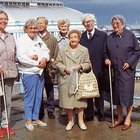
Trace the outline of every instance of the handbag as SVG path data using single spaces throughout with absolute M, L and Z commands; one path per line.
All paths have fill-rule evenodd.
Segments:
M 78 88 L 77 99 L 81 99 L 90 98 L 98 97 L 100 96 L 98 86 L 97 80 L 92 70 L 88 73 L 82 73 L 79 79 Z

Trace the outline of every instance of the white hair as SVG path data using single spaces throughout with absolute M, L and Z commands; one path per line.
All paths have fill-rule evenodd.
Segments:
M 82 15 L 82 25 L 87 17 L 91 18 L 94 22 L 96 22 L 96 18 L 94 14 L 86 13 Z

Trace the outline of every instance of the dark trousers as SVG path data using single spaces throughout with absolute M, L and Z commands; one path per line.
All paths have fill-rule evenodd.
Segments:
M 96 97 L 95 100 L 95 106 L 97 110 L 98 120 L 99 118 L 99 120 L 104 118 L 104 100 L 101 93 L 101 87 L 102 85 L 99 78 L 96 79 L 98 79 L 97 82 L 98 80 L 98 85 L 99 89 L 100 97 Z M 93 98 L 89 98 L 88 100 L 87 98 L 87 107 L 84 112 L 85 113 L 85 117 L 86 119 L 90 119 L 94 118 L 94 111 Z M 97 74 L 96 77 L 98 77 Z
M 54 112 L 55 111 L 54 100 L 54 88 L 52 83 L 48 84 L 45 84 L 45 88 L 47 97 L 47 112 Z M 43 98 L 42 101 L 40 109 L 39 119 L 42 119 L 44 115 L 44 109 Z
M 102 118 L 104 118 L 104 99 L 103 101 L 102 97 L 98 97 L 96 98 L 95 99 L 95 106 L 97 110 L 97 114 L 99 119 Z M 89 98 L 88 100 L 87 98 L 87 107 L 84 112 L 85 114 L 85 118 L 88 118 L 86 119 L 90 118 L 94 118 L 94 109 L 93 98 Z

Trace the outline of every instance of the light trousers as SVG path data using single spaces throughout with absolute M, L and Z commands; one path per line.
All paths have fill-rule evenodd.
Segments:
M 6 104 L 7 109 L 8 121 L 8 123 L 10 123 L 10 119 L 11 105 L 11 99 L 13 88 L 14 83 L 14 79 L 10 78 L 12 79 L 4 79 L 4 84 L 5 94 L 6 100 L 7 106 Z M 2 95 L 0 98 L 0 109 L 1 115 L 0 113 L 1 123 L 1 127 L 7 127 L 8 125 L 6 121 L 6 114 L 4 104 L 4 100 Z
M 44 87 L 44 74 L 41 75 L 41 76 L 38 74 L 21 74 L 21 78 L 23 81 L 23 85 L 25 90 L 24 103 L 25 118 L 27 121 L 38 120 L 39 116 L 39 112 L 42 98 L 42 95 Z

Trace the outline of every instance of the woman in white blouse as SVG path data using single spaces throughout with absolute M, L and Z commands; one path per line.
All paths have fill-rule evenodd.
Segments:
M 28 130 L 34 130 L 34 125 L 44 126 L 48 125 L 38 119 L 40 106 L 42 97 L 42 94 L 44 86 L 44 82 L 43 71 L 46 66 L 46 63 L 49 59 L 49 50 L 42 40 L 37 34 L 38 30 L 37 22 L 33 19 L 31 19 L 27 21 L 24 26 L 24 30 L 25 34 L 20 38 L 18 39 L 17 44 L 17 56 L 19 63 L 19 70 L 20 76 L 22 80 L 25 91 L 24 104 L 24 109 L 25 113 L 26 123 L 25 125 Z

